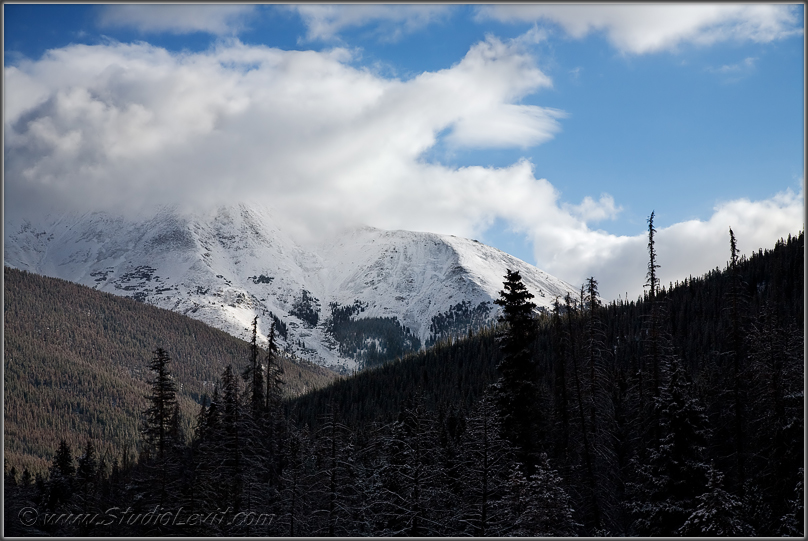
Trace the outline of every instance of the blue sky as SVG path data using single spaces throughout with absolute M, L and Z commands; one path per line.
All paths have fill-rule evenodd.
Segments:
M 725 263 L 730 226 L 746 254 L 804 227 L 804 5 L 523 5 L 298 5 L 116 5 L 4 4 L 4 141 L 6 209 L 32 213 L 57 205 L 96 208 L 132 207 L 157 200 L 203 206 L 238 197 L 267 199 L 301 237 L 321 238 L 332 228 L 363 223 L 379 227 L 434 231 L 479 238 L 576 285 L 595 275 L 606 298 L 642 292 L 646 219 L 655 210 L 663 282 L 699 274 Z

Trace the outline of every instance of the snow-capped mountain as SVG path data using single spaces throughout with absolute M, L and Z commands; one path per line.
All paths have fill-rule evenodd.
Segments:
M 498 307 L 494 305 L 507 268 L 520 272 L 538 307 L 549 307 L 555 297 L 577 292 L 572 286 L 512 256 L 473 240 L 438 234 L 361 228 L 339 235 L 316 248 L 302 248 L 274 222 L 270 210 L 256 206 L 236 205 L 205 213 L 188 214 L 167 207 L 145 219 L 127 219 L 105 213 L 65 214 L 36 222 L 6 223 L 4 258 L 8 266 L 84 284 L 103 291 L 134 298 L 187 315 L 245 339 L 253 317 L 259 315 L 259 334 L 264 341 L 274 320 L 282 348 L 301 357 L 338 369 L 353 369 L 360 360 L 368 365 L 383 357 L 429 345 L 447 336 L 462 334 L 495 318 Z

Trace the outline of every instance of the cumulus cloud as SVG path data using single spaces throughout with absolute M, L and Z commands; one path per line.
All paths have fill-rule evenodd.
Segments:
M 669 283 L 691 276 L 697 277 L 717 267 L 724 269 L 729 258 L 729 227 L 737 236 L 740 253 L 749 255 L 761 248 L 771 248 L 777 240 L 804 229 L 804 191 L 801 187 L 797 193 L 789 189 L 768 199 L 756 201 L 741 199 L 719 203 L 708 220 L 691 220 L 660 227 L 660 216 L 655 217 L 657 233 L 655 237 L 661 283 L 667 287 Z M 531 231 L 537 260 L 546 261 L 544 269 L 577 285 L 592 275 L 599 281 L 601 294 L 608 299 L 628 296 L 630 301 L 642 294 L 648 265 L 647 242 L 647 231 L 634 236 L 615 236 L 602 231 L 540 227 Z
M 572 38 L 579 39 L 593 32 L 604 32 L 610 43 L 623 53 L 640 54 L 671 50 L 682 44 L 708 45 L 718 42 L 733 40 L 739 41 L 769 42 L 804 33 L 798 6 L 767 4 L 759 5 L 693 4 L 605 5 L 540 5 L 522 4 L 482 6 L 476 16 L 506 22 L 521 21 L 525 22 L 548 21 L 559 25 Z
M 58 209 L 134 211 L 156 204 L 170 203 L 193 208 L 240 201 L 265 203 L 276 209 L 280 223 L 300 238 L 317 239 L 337 226 L 367 224 L 381 228 L 429 231 L 475 237 L 499 221 L 533 239 L 537 266 L 575 284 L 594 274 L 607 298 L 641 291 L 645 269 L 644 236 L 618 237 L 590 226 L 617 215 L 621 208 L 608 194 L 573 205 L 561 203 L 559 191 L 547 180 L 535 177 L 532 163 L 524 159 L 506 167 L 452 167 L 424 160 L 424 153 L 445 136 L 447 145 L 459 147 L 524 147 L 541 143 L 559 131 L 564 112 L 519 103 L 521 99 L 551 86 L 552 82 L 537 66 L 522 40 L 504 41 L 490 37 L 472 46 L 455 65 L 401 82 L 352 66 L 350 50 L 336 48 L 329 51 L 288 51 L 224 40 L 203 53 L 174 53 L 146 44 L 72 45 L 5 68 L 5 216 L 9 217 Z M 709 220 L 657 227 L 663 281 L 722 265 L 727 228 L 732 225 L 744 250 L 771 245 L 777 237 L 797 230 L 802 222 L 802 194 L 784 193 L 769 201 L 737 201 L 721 204 Z
M 596 202 L 590 196 L 586 196 L 582 202 L 578 205 L 562 204 L 563 208 L 572 215 L 576 216 L 582 221 L 586 223 L 597 222 L 607 219 L 615 219 L 623 207 L 616 206 L 613 197 L 608 194 L 602 194 L 600 200 Z
M 346 29 L 361 27 L 371 24 L 379 25 L 375 33 L 384 41 L 395 41 L 405 34 L 411 33 L 432 23 L 445 19 L 449 15 L 450 6 L 434 5 L 329 5 L 301 4 L 288 8 L 298 12 L 307 28 L 306 40 L 310 41 L 319 40 L 327 41 L 337 39 L 340 32 Z
M 5 69 L 7 114 L 4 120 L 7 194 L 37 206 L 52 200 L 62 205 L 133 208 L 158 201 L 196 205 L 219 202 L 223 198 L 266 199 L 310 227 L 338 223 L 353 216 L 382 227 L 405 227 L 472 234 L 489 218 L 503 212 L 502 201 L 510 187 L 536 191 L 529 167 L 453 169 L 419 159 L 444 133 L 449 145 L 478 147 L 525 146 L 548 140 L 559 128 L 560 111 L 519 104 L 521 98 L 551 84 L 519 41 L 504 42 L 492 37 L 475 44 L 456 65 L 403 82 L 350 66 L 351 52 L 338 48 L 325 52 L 280 50 L 228 40 L 203 53 L 174 53 L 146 44 L 75 45 L 50 51 L 39 60 L 23 62 Z
M 256 5 L 232 5 L 204 4 L 200 5 L 164 4 L 123 4 L 102 6 L 98 19 L 99 27 L 131 27 L 143 33 L 167 32 L 177 34 L 184 34 L 196 32 L 202 32 L 218 35 L 234 35 L 243 30 L 248 19 L 255 11 Z

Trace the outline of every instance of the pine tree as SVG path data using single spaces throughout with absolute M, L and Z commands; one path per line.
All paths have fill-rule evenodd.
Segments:
M 648 246 L 649 256 L 648 271 L 646 276 L 647 280 L 645 285 L 649 287 L 649 297 L 651 301 L 655 300 L 656 294 L 658 290 L 660 281 L 657 276 L 656 269 L 661 268 L 656 262 L 656 254 L 654 237 L 656 232 L 653 222 L 655 214 L 653 210 L 647 221 L 648 225 Z
M 567 466 L 570 441 L 570 425 L 569 410 L 568 387 L 566 369 L 567 362 L 566 343 L 561 317 L 561 310 L 558 298 L 556 297 L 553 304 L 552 318 L 553 356 L 555 377 L 554 388 L 554 402 L 555 428 L 558 433 L 555 439 L 556 443 L 555 455 L 563 470 Z
M 58 447 L 51 466 L 49 470 L 50 476 L 46 486 L 47 500 L 48 507 L 52 510 L 56 510 L 59 505 L 70 500 L 73 494 L 75 487 L 75 475 L 76 471 L 71 448 L 69 444 L 62 438 Z
M 266 361 L 266 390 L 265 395 L 266 403 L 265 407 L 267 411 L 273 409 L 278 409 L 282 398 L 282 389 L 284 384 L 283 377 L 284 372 L 278 361 L 278 347 L 276 343 L 275 330 L 275 322 L 273 321 L 271 325 L 269 334 Z
M 144 477 L 137 483 L 141 491 L 139 496 L 146 501 L 156 495 L 160 506 L 165 505 L 170 498 L 171 484 L 173 477 L 172 469 L 178 467 L 179 463 L 175 454 L 178 421 L 177 416 L 179 411 L 176 396 L 177 389 L 169 367 L 171 359 L 165 350 L 158 347 L 154 352 L 148 368 L 153 372 L 153 378 L 150 382 L 152 392 L 146 397 L 150 405 L 143 413 L 141 431 L 143 439 L 142 462 Z
M 229 506 L 236 512 L 241 511 L 244 482 L 242 430 L 241 429 L 243 415 L 241 409 L 240 396 L 238 382 L 232 370 L 232 366 L 228 365 L 222 375 L 223 405 L 221 429 L 219 433 L 220 440 L 219 457 L 222 466 L 220 471 L 221 483 L 222 508 Z
M 523 284 L 519 272 L 508 269 L 503 289 L 495 303 L 503 308 L 499 321 L 504 327 L 497 335 L 497 340 L 504 357 L 498 366 L 500 378 L 495 387 L 497 402 L 503 421 L 503 428 L 506 438 L 516 446 L 519 460 L 526 464 L 530 472 L 541 434 L 539 433 L 541 425 L 539 421 L 540 413 L 537 408 L 538 394 L 535 382 L 536 376 L 535 363 L 532 353 L 532 347 L 538 333 L 537 324 L 533 316 L 535 304 L 529 301 L 534 297 Z
M 98 471 L 98 466 L 95 448 L 91 440 L 88 440 L 85 448 L 84 453 L 78 462 L 78 467 L 76 476 L 79 490 L 82 492 L 85 502 L 89 500 L 90 492 L 95 491 Z
M 77 487 L 75 498 L 79 511 L 85 513 L 91 513 L 97 502 L 99 478 L 99 467 L 97 461 L 95 448 L 91 440 L 88 440 L 85 447 L 84 453 L 79 459 L 76 475 Z M 78 533 L 83 536 L 87 535 L 93 530 L 93 524 L 83 522 L 79 524 Z
M 173 416 L 176 404 L 176 385 L 171 374 L 169 367 L 171 359 L 163 348 L 156 348 L 148 368 L 154 373 L 154 379 L 150 380 L 151 392 L 146 397 L 150 404 L 148 408 L 144 411 L 141 432 L 144 442 L 144 451 L 148 457 L 153 457 L 160 461 L 164 459 L 170 443 L 170 435 Z
M 756 532 L 744 521 L 741 502 L 722 488 L 723 475 L 710 465 L 708 476 L 708 482 L 705 493 L 697 497 L 699 504 L 678 531 L 680 535 L 695 537 L 710 537 L 714 536 L 723 537 L 754 536 Z
M 448 522 L 447 511 L 443 506 L 446 500 L 447 482 L 437 453 L 439 448 L 436 420 L 433 414 L 425 409 L 422 398 L 418 397 L 403 408 L 397 420 L 387 429 L 388 434 L 383 443 L 383 454 L 377 462 L 377 472 L 371 492 L 375 495 L 369 513 L 378 529 L 376 535 L 395 536 L 399 535 L 416 536 L 445 535 L 444 524 Z
M 791 536 L 802 537 L 804 534 L 804 523 L 805 519 L 804 506 L 804 468 L 800 467 L 798 471 L 797 481 L 794 491 L 794 498 L 789 501 L 788 509 L 781 519 L 781 536 Z
M 779 530 L 779 518 L 787 512 L 794 485 L 794 476 L 798 469 L 803 466 L 804 406 L 804 391 L 802 387 L 804 376 L 804 333 L 792 323 L 781 321 L 774 306 L 767 304 L 762 307 L 760 314 L 750 322 L 747 340 L 750 365 L 750 380 L 754 382 L 756 391 L 750 400 L 755 413 L 751 420 L 750 434 L 754 434 L 753 442 L 757 451 L 754 456 L 755 474 L 752 480 L 761 490 L 763 499 L 771 508 L 772 516 L 760 524 L 752 524 L 761 535 L 773 535 Z
M 513 450 L 508 442 L 501 437 L 500 419 L 492 397 L 486 393 L 466 420 L 466 429 L 462 437 L 460 477 L 462 482 L 462 521 L 467 527 L 466 533 L 475 536 L 500 536 L 507 530 L 508 513 L 497 503 L 504 497 L 508 475 L 508 470 L 513 459 Z
M 289 436 L 286 441 L 287 447 L 284 454 L 287 458 L 287 462 L 280 479 L 280 496 L 275 503 L 275 513 L 278 518 L 279 535 L 291 537 L 312 535 L 309 528 L 312 506 L 310 489 L 314 483 L 316 459 L 311 452 L 312 446 L 307 425 L 299 429 L 293 425 L 288 430 Z
M 654 215 L 653 210 L 648 220 L 648 243 L 649 259 L 646 285 L 649 289 L 648 299 L 651 304 L 651 315 L 649 319 L 648 338 L 648 342 L 650 349 L 649 357 L 652 365 L 653 375 L 653 395 L 656 399 L 659 395 L 661 385 L 660 366 L 660 360 L 661 354 L 660 349 L 659 338 L 662 316 L 658 305 L 656 302 L 657 293 L 659 288 L 659 281 L 656 271 L 660 266 L 656 261 L 656 254 L 654 237 L 656 230 L 653 225 Z
M 249 385 L 253 416 L 257 419 L 260 415 L 261 411 L 265 406 L 263 374 L 259 366 L 259 349 L 257 343 L 257 333 L 258 315 L 253 318 L 251 327 L 252 329 L 250 347 L 250 364 L 244 372 L 243 376 Z
M 266 384 L 265 401 L 265 418 L 262 426 L 265 433 L 267 452 L 268 471 L 271 484 L 277 483 L 280 473 L 284 444 L 286 421 L 284 416 L 282 400 L 283 401 L 284 371 L 279 362 L 277 345 L 275 341 L 275 324 L 273 320 L 270 330 L 266 355 L 266 365 L 265 378 Z
M 509 478 L 507 495 L 499 504 L 510 514 L 509 528 L 501 535 L 538 537 L 557 536 L 576 536 L 580 525 L 574 519 L 574 510 L 569 496 L 563 487 L 563 480 L 549 463 L 546 454 L 542 453 L 538 458 L 535 474 L 528 477 L 524 475 L 518 462 L 513 464 Z
M 742 350 L 743 340 L 741 334 L 741 313 L 746 304 L 743 289 L 744 283 L 738 267 L 739 261 L 739 254 L 734 233 L 730 227 L 730 252 L 731 257 L 727 271 L 730 279 L 730 285 L 727 295 L 728 299 L 731 324 L 731 353 L 733 370 L 732 374 L 733 416 L 733 436 L 735 451 L 735 475 L 736 485 L 741 491 L 746 482 L 746 463 L 745 434 L 746 418 L 744 410 L 744 380 L 745 368 L 743 364 L 744 354 Z
M 704 463 L 704 456 L 709 430 L 703 408 L 692 394 L 691 387 L 679 362 L 674 357 L 670 379 L 657 402 L 662 436 L 659 445 L 649 450 L 649 463 L 637 467 L 641 483 L 634 485 L 634 499 L 630 504 L 636 517 L 635 528 L 640 536 L 674 536 L 697 507 L 697 499 L 707 482 L 708 467 Z
M 354 535 L 354 510 L 358 503 L 354 457 L 353 435 L 348 427 L 341 421 L 337 407 L 332 403 L 328 414 L 322 419 L 323 423 L 316 435 L 314 452 L 317 457 L 317 470 L 314 489 L 310 491 L 310 495 L 317 499 L 318 514 L 321 518 L 312 530 L 313 535 L 341 536 Z

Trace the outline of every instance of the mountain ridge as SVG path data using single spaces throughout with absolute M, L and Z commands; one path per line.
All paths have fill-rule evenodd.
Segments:
M 161 207 L 152 214 L 126 218 L 103 212 L 61 214 L 34 223 L 28 221 L 6 224 L 5 265 L 82 284 L 107 292 L 127 296 L 198 319 L 243 339 L 254 316 L 259 315 L 259 337 L 265 341 L 274 320 L 282 347 L 290 353 L 345 372 L 366 364 L 368 356 L 378 359 L 418 349 L 451 334 L 460 334 L 494 321 L 497 312 L 494 305 L 506 268 L 519 271 L 539 308 L 549 308 L 554 297 L 577 293 L 576 288 L 512 256 L 474 240 L 447 235 L 399 230 L 389 231 L 363 226 L 334 235 L 311 247 L 303 247 L 279 226 L 267 206 L 236 204 L 207 211 L 181 212 L 175 207 Z M 335 314 L 351 313 L 344 324 L 368 319 L 361 330 L 352 326 L 351 333 L 365 333 L 349 349 L 335 337 Z

